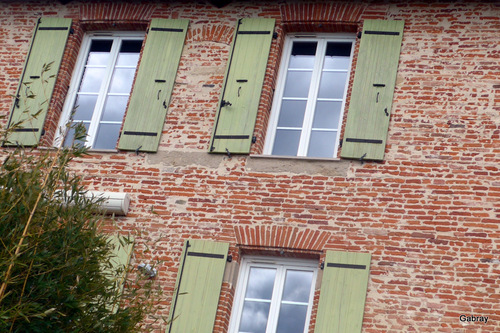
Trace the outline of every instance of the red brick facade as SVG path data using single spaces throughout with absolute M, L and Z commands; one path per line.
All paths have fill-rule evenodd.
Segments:
M 96 30 L 146 30 L 152 18 L 189 18 L 190 23 L 157 153 L 95 152 L 74 162 L 74 170 L 82 174 L 89 190 L 129 193 L 132 205 L 127 216 L 117 218 L 115 226 L 125 233 L 131 233 L 136 240 L 132 264 L 157 261 L 158 280 L 165 294 L 156 315 L 168 315 L 184 239 L 193 238 L 227 242 L 235 262 L 244 254 L 254 253 L 323 259 L 326 250 L 369 252 L 372 256 L 362 332 L 500 332 L 500 5 L 495 1 L 359 1 L 233 1 L 220 9 L 206 1 L 164 1 L 110 2 L 73 0 L 63 4 L 59 1 L 0 1 L 0 115 L 8 117 L 36 22 L 40 16 L 72 18 L 74 32 L 69 38 L 46 121 L 42 145 L 51 146 L 84 33 Z M 321 160 L 293 158 L 283 159 L 261 157 L 285 35 L 290 32 L 358 32 L 364 19 L 406 20 L 385 155 L 383 162 L 364 162 L 341 159 Z M 254 134 L 257 138 L 249 156 L 209 154 L 208 147 L 237 19 L 246 17 L 276 18 L 277 39 L 273 39 Z M 222 289 L 214 332 L 227 332 L 235 286 L 226 280 Z M 487 323 L 459 321 L 460 315 L 489 316 Z M 309 331 L 313 332 L 319 295 L 317 289 Z M 158 332 L 163 332 L 166 325 L 157 325 Z

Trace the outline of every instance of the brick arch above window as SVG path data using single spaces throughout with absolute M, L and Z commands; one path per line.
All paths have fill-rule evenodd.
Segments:
M 325 243 L 329 240 L 330 236 L 328 232 L 303 228 L 287 226 L 236 226 L 234 229 L 237 243 L 238 245 L 268 247 L 318 251 L 322 251 Z
M 99 20 L 103 21 L 107 21 L 111 20 L 116 21 L 127 21 L 134 20 L 149 21 L 157 8 L 157 4 L 145 4 L 138 6 L 134 3 L 115 3 L 117 2 L 105 3 L 98 2 L 94 3 L 90 3 L 82 4 L 79 8 L 79 16 L 81 20 L 90 20 L 95 21 Z
M 357 32 L 359 23 L 367 5 L 362 3 L 292 3 L 281 5 L 280 10 L 283 29 L 285 33 L 300 32 Z
M 281 18 L 283 23 L 304 22 L 311 22 L 315 23 L 328 22 L 339 22 L 352 23 L 359 22 L 367 6 L 365 3 L 350 3 L 292 3 L 282 4 L 280 7 Z

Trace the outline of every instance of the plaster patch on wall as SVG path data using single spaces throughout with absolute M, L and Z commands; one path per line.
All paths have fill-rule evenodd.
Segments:
M 286 172 L 284 173 L 306 174 L 311 175 L 318 174 L 326 176 L 341 177 L 346 177 L 351 163 L 349 160 L 341 160 L 323 161 L 319 160 L 297 159 L 293 158 L 287 159 L 270 158 L 251 156 L 247 161 L 246 168 L 250 171 L 281 173 Z
M 153 164 L 161 164 L 165 166 L 176 167 L 182 167 L 194 165 L 207 167 L 210 168 L 218 168 L 220 164 L 224 157 L 221 155 L 210 154 L 206 152 L 193 152 L 171 151 L 160 151 L 155 154 L 148 154 L 147 159 L 148 163 Z

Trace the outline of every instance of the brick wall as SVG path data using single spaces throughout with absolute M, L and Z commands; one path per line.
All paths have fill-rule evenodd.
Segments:
M 74 170 L 82 174 L 89 189 L 130 193 L 132 200 L 129 216 L 116 218 L 116 227 L 137 237 L 133 263 L 158 261 L 158 280 L 165 294 L 156 315 L 168 315 L 183 240 L 191 237 L 230 242 L 232 256 L 237 259 L 241 253 L 273 253 L 282 248 L 288 256 L 306 255 L 321 259 L 327 249 L 372 253 L 372 259 L 363 326 L 363 332 L 500 332 L 500 228 L 500 6 L 494 1 L 357 2 L 235 1 L 220 9 L 206 2 L 157 2 L 143 1 L 139 3 L 72 1 L 64 5 L 57 1 L 0 1 L 0 115 L 8 117 L 36 19 L 41 16 L 62 16 L 74 19 L 75 33 L 70 36 L 48 116 L 43 144 L 51 145 L 84 31 L 98 29 L 145 29 L 150 18 L 188 18 L 190 24 L 158 153 L 95 152 L 74 162 Z M 365 162 L 341 160 L 266 159 L 257 157 L 262 151 L 285 32 L 306 31 L 358 31 L 363 19 L 405 19 L 405 29 L 384 162 Z M 212 155 L 207 151 L 236 22 L 240 17 L 268 17 L 277 19 L 278 38 L 273 40 L 255 132 L 257 139 L 250 156 Z M 234 293 L 234 285 L 225 282 L 221 296 L 215 331 L 226 332 Z M 459 322 L 460 314 L 489 316 L 488 324 Z

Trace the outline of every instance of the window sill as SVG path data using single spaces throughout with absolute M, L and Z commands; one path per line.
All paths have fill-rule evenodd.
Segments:
M 90 149 L 89 148 L 88 153 L 117 153 L 120 151 L 116 149 Z
M 305 157 L 283 156 L 259 155 L 250 155 L 246 164 L 246 169 L 257 172 L 299 174 L 320 175 L 335 177 L 346 177 L 349 169 L 351 165 L 351 161 L 338 158 L 315 158 Z
M 117 153 L 120 151 L 116 149 L 90 149 L 87 151 L 89 154 L 96 153 Z M 58 147 L 54 146 L 38 146 L 37 149 L 42 150 L 54 150 L 54 151 L 58 149 Z
M 291 156 L 268 155 L 264 155 L 258 154 L 260 155 L 255 155 L 251 154 L 249 158 L 268 159 L 284 159 L 291 160 L 308 161 L 337 162 L 342 160 L 339 158 L 325 158 L 311 157 Z

